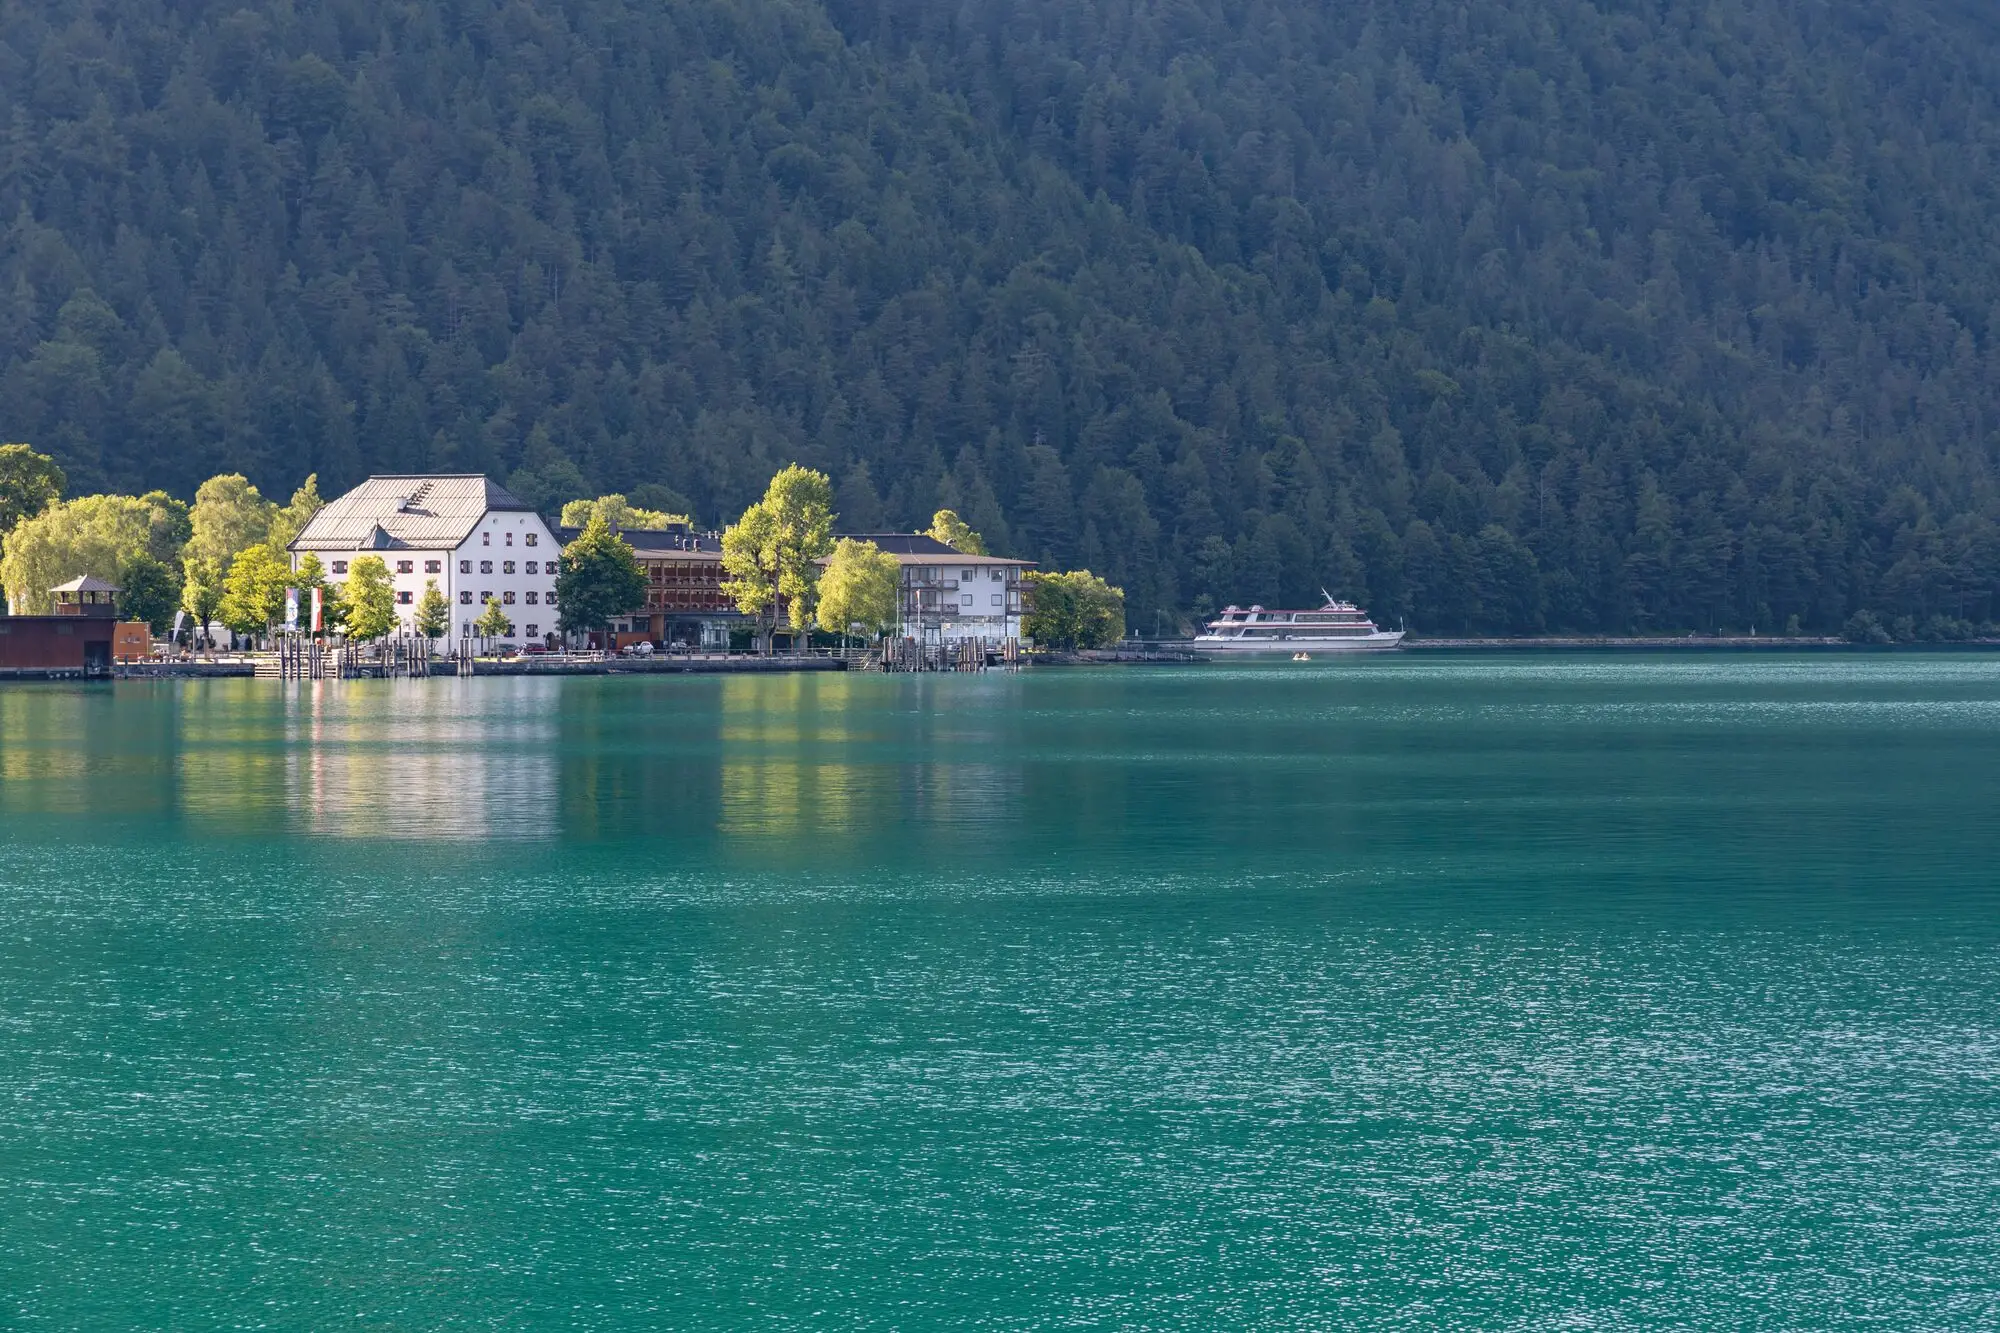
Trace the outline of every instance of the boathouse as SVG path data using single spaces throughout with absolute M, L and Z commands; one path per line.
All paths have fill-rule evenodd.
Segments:
M 111 673 L 117 628 L 116 584 L 86 575 L 50 590 L 54 600 L 54 615 L 0 617 L 0 678 L 33 678 L 108 677 Z

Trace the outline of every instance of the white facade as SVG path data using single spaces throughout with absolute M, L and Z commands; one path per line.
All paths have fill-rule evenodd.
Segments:
M 976 641 L 992 649 L 1021 636 L 1024 611 L 1023 575 L 1034 567 L 1031 561 L 963 553 L 925 534 L 862 534 L 859 539 L 869 541 L 896 559 L 900 567 L 899 609 L 901 634 L 931 647 Z
M 435 582 L 451 607 L 453 637 L 470 637 L 489 597 L 500 602 L 513 627 L 501 642 L 527 643 L 557 632 L 555 578 L 560 551 L 557 540 L 540 515 L 482 476 L 374 477 L 324 507 L 291 545 L 293 568 L 308 552 L 320 558 L 329 584 L 344 583 L 355 560 L 371 555 L 382 559 L 389 569 L 398 616 L 405 630 L 414 631 L 414 619 L 427 584 Z

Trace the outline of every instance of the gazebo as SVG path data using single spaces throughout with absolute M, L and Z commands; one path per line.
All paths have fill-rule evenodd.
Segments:
M 54 600 L 53 613 L 57 615 L 116 617 L 116 596 L 121 590 L 119 586 L 91 575 L 85 575 L 49 590 Z

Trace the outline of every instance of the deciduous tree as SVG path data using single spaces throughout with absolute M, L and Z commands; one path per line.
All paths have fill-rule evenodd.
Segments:
M 211 477 L 198 488 L 191 513 L 192 534 L 188 542 L 187 555 L 212 561 L 225 572 L 238 553 L 268 539 L 280 511 L 276 504 L 264 498 L 242 474 L 228 474 Z
M 85 574 L 116 582 L 125 561 L 138 554 L 160 555 L 154 548 L 156 533 L 173 525 L 172 503 L 167 497 L 99 495 L 52 503 L 39 514 L 16 523 L 0 562 L 0 583 L 17 611 L 26 614 L 47 614 L 50 604 L 47 589 Z
M 873 542 L 840 538 L 827 562 L 818 584 L 817 621 L 821 629 L 840 635 L 857 634 L 876 639 L 899 622 L 900 565 L 893 555 L 881 551 Z
M 605 628 L 612 619 L 636 611 L 644 605 L 646 580 L 631 546 L 611 530 L 602 514 L 594 514 L 580 535 L 564 549 L 556 582 L 559 626 L 565 633 Z
M 484 638 L 502 638 L 511 634 L 513 629 L 512 621 L 506 614 L 502 605 L 497 599 L 489 597 L 480 616 L 474 622 L 474 630 Z
M 780 620 L 796 633 L 810 626 L 811 599 L 820 564 L 833 550 L 832 486 L 825 474 L 794 464 L 774 475 L 762 500 L 746 509 L 738 523 L 724 533 L 722 562 L 729 577 L 722 586 L 745 614 L 764 617 L 764 648 L 767 653 Z
M 224 582 L 222 572 L 215 562 L 205 557 L 190 556 L 184 560 L 181 593 L 181 608 L 189 612 L 197 635 L 205 635 L 207 626 L 215 621 L 224 593 Z
M 928 535 L 964 554 L 977 555 L 988 555 L 983 539 L 953 510 L 941 509 L 934 515 Z
M 451 623 L 451 607 L 443 593 L 438 589 L 435 580 L 427 580 L 425 589 L 417 602 L 414 619 L 415 632 L 428 639 L 439 639 L 449 635 Z
M 287 560 L 266 543 L 260 542 L 245 548 L 231 561 L 223 586 L 223 594 L 218 613 L 222 622 L 237 633 L 254 636 L 264 635 L 283 614 L 285 588 L 290 587 L 291 573 Z
M 0 552 L 4 552 L 5 535 L 21 520 L 38 514 L 60 498 L 67 478 L 51 457 L 35 452 L 27 443 L 0 444 Z
M 360 641 L 373 641 L 389 633 L 397 625 L 392 578 L 385 562 L 379 557 L 370 555 L 357 558 L 351 563 L 347 580 L 341 589 L 342 612 L 348 637 Z
M 1026 576 L 1030 601 L 1024 631 L 1038 647 L 1069 651 L 1110 646 L 1123 637 L 1125 629 L 1123 592 L 1087 571 L 1063 572 L 1030 572 Z
M 634 530 L 654 530 L 690 524 L 687 514 L 635 507 L 623 494 L 611 494 L 592 500 L 573 500 L 563 506 L 560 516 L 561 526 L 582 529 L 595 517 L 602 517 L 615 531 Z
M 120 587 L 118 603 L 123 618 L 146 622 L 154 634 L 163 633 L 168 627 L 179 604 L 181 591 L 178 581 L 170 568 L 149 554 L 140 553 L 128 557 L 120 569 L 117 581 Z

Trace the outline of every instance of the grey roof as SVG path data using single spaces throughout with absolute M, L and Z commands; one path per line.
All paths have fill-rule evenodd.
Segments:
M 122 590 L 119 586 L 94 576 L 86 575 L 49 589 L 50 594 L 70 592 L 79 593 L 88 592 L 107 593 L 115 593 Z
M 889 533 L 885 534 L 843 533 L 840 537 L 871 542 L 881 550 L 896 557 L 902 564 L 925 564 L 1002 565 L 1029 568 L 1036 562 L 1002 557 L 969 555 L 926 534 Z
M 417 548 L 446 549 L 460 545 L 489 511 L 531 512 L 533 508 L 481 474 L 375 475 L 322 507 L 293 541 L 290 549 L 380 550 Z

